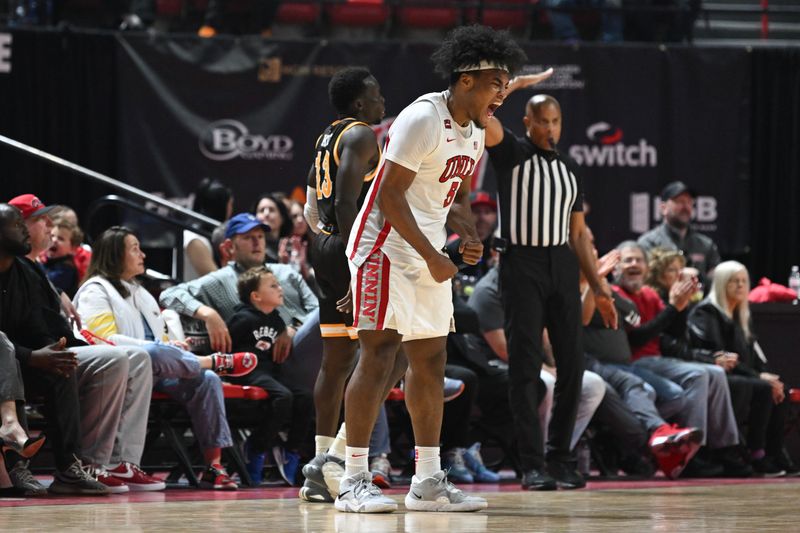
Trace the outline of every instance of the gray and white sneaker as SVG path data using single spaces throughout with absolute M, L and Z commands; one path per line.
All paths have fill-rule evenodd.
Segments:
M 330 492 L 324 476 L 323 469 L 326 463 L 331 462 L 341 467 L 343 473 L 344 462 L 334 456 L 324 453 L 319 453 L 311 461 L 302 468 L 302 472 L 305 478 L 304 483 L 299 492 L 299 497 L 306 501 L 314 503 L 332 503 L 338 493 L 338 482 L 336 483 L 337 489 L 336 495 Z M 332 466 L 327 469 L 332 472 Z
M 53 482 L 48 489 L 50 493 L 57 494 L 98 495 L 106 495 L 110 493 L 108 487 L 98 481 L 92 474 L 92 470 L 91 466 L 83 466 L 80 460 L 75 457 L 75 461 L 64 471 L 55 473 Z
M 483 498 L 467 495 L 448 481 L 446 471 L 442 470 L 431 477 L 420 480 L 414 475 L 409 492 L 405 498 L 405 505 L 409 510 L 420 511 L 465 512 L 479 511 L 488 507 L 487 501 Z
M 36 496 L 42 496 L 47 494 L 47 489 L 37 480 L 33 476 L 28 467 L 30 461 L 18 461 L 11 470 L 8 471 L 8 475 L 14 488 L 18 490 L 23 495 L 27 497 Z
M 322 471 L 325 483 L 332 498 L 336 498 L 340 492 L 340 485 L 345 473 L 345 461 L 331 454 L 326 454 L 326 459 L 322 467 Z
M 340 492 L 334 503 L 336 509 L 341 512 L 362 513 L 383 513 L 396 511 L 398 506 L 395 501 L 383 495 L 380 488 L 373 484 L 370 472 L 362 472 L 354 476 L 341 478 Z

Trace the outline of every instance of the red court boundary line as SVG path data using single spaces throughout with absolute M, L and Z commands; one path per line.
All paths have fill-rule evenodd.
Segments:
M 101 497 L 73 497 L 51 496 L 40 498 L 12 499 L 0 499 L 0 508 L 63 505 L 105 504 L 110 505 L 122 503 L 165 503 L 186 502 L 294 499 L 298 498 L 298 488 L 288 487 L 274 488 L 242 489 L 231 492 L 178 488 L 157 492 L 137 492 Z M 590 481 L 586 488 L 577 492 L 590 491 L 656 489 L 669 489 L 691 487 L 703 487 L 733 485 L 757 485 L 761 484 L 792 485 L 800 484 L 800 478 L 704 479 L 681 480 L 671 481 L 663 478 L 656 478 L 651 480 L 637 481 Z M 471 492 L 494 493 L 522 492 L 517 481 L 495 484 L 460 485 Z M 403 495 L 408 491 L 407 486 L 403 485 L 383 492 L 390 495 Z M 308 504 L 317 507 L 324 504 Z

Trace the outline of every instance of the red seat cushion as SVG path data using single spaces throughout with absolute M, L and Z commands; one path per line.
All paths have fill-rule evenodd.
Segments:
M 459 21 L 459 12 L 457 8 L 453 7 L 399 7 L 397 11 L 397 18 L 400 24 L 404 26 L 423 28 L 450 28 L 456 26 Z
M 239 385 L 223 382 L 223 395 L 225 399 L 265 400 L 269 397 L 268 392 L 260 387 Z M 168 394 L 162 392 L 154 391 L 151 396 L 151 401 L 161 401 L 172 400 Z
M 389 7 L 380 2 L 376 2 L 367 0 L 356 0 L 341 4 L 331 5 L 326 8 L 331 24 L 345 26 L 371 27 L 385 24 L 389 16 Z
M 467 21 L 471 23 L 476 22 L 498 29 L 512 29 L 525 28 L 528 23 L 528 12 L 526 8 L 529 3 L 533 4 L 537 3 L 537 0 L 483 0 L 484 7 L 482 13 L 481 20 L 478 22 L 477 10 L 473 8 L 467 10 L 466 15 Z M 490 8 L 493 3 L 499 3 L 504 4 L 509 7 L 503 8 Z
M 288 24 L 311 24 L 317 21 L 320 13 L 320 7 L 318 4 L 305 2 L 282 2 L 276 14 L 276 20 L 281 23 Z
M 253 386 L 243 386 L 244 398 L 248 400 L 263 400 L 268 399 L 269 395 L 267 391 L 259 387 Z

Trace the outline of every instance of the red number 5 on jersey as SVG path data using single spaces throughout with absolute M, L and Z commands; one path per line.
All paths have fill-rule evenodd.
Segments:
M 446 196 L 443 203 L 443 207 L 445 208 L 449 206 L 453 203 L 456 194 L 460 186 L 461 182 L 456 180 L 452 182 L 451 187 Z

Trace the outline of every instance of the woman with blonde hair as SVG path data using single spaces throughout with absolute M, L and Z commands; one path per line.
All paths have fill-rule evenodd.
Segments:
M 764 476 L 782 476 L 789 470 L 797 471 L 783 451 L 783 428 L 786 415 L 785 388 L 778 375 L 766 371 L 767 360 L 753 333 L 748 298 L 750 287 L 749 275 L 745 266 L 735 261 L 725 261 L 716 267 L 708 297 L 696 306 L 689 315 L 688 324 L 690 343 L 694 346 L 712 351 L 716 358 L 725 358 L 727 363 L 722 366 L 727 370 L 733 405 L 739 423 L 747 425 L 747 445 L 750 450 L 753 468 Z

